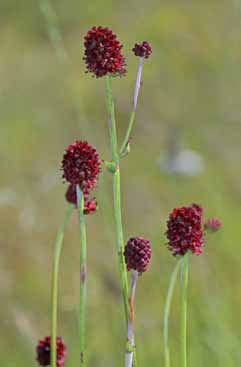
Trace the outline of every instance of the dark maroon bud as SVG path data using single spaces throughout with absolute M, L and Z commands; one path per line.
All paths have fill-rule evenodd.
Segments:
M 151 249 L 150 242 L 142 237 L 131 237 L 126 244 L 124 253 L 126 265 L 127 265 L 127 270 L 135 270 L 141 273 L 146 271 L 151 257 Z
M 185 207 L 177 208 L 173 209 L 172 213 L 171 213 L 167 222 L 167 229 L 166 234 L 168 241 L 168 247 L 173 254 L 174 255 L 184 255 L 190 250 L 194 254 L 198 255 L 202 253 L 202 247 L 204 243 L 203 239 L 202 220 L 202 209 L 198 204 L 194 204 Z

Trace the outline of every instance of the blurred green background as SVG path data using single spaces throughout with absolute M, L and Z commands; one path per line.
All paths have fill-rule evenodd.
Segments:
M 103 79 L 96 80 L 84 72 L 82 39 L 85 33 L 93 25 L 109 25 L 124 44 L 123 51 L 127 59 L 128 73 L 125 78 L 114 80 L 119 138 L 123 138 L 128 121 L 137 61 L 130 51 L 135 41 L 149 40 L 153 47 L 153 55 L 144 65 L 143 86 L 140 97 L 131 153 L 122 163 L 122 194 L 125 240 L 131 235 L 142 235 L 152 241 L 153 255 L 150 269 L 139 281 L 136 300 L 136 328 L 139 366 L 163 366 L 163 348 L 162 323 L 164 300 L 170 275 L 176 261 L 166 249 L 164 233 L 167 215 L 173 207 L 198 202 L 203 206 L 205 217 L 216 216 L 222 220 L 223 228 L 217 235 L 208 237 L 203 256 L 191 258 L 188 331 L 189 341 L 189 366 L 202 367 L 237 367 L 241 365 L 241 288 L 239 280 L 241 273 L 239 250 L 241 241 L 241 178 L 240 174 L 241 138 L 241 10 L 240 1 L 210 0 L 195 1 L 185 0 L 73 1 L 41 0 L 0 0 L 0 80 L 0 148 L 1 164 L 0 187 L 0 295 L 0 361 L 3 367 L 35 366 L 35 346 L 39 338 L 50 333 L 50 281 L 54 239 L 58 225 L 63 218 L 66 205 L 64 197 L 65 187 L 61 180 L 60 163 L 65 147 L 75 139 L 86 139 L 97 147 L 102 159 L 109 159 L 109 148 Z M 88 235 L 88 359 L 90 367 L 123 366 L 124 329 L 115 246 L 111 186 L 111 175 L 103 170 L 96 195 L 99 203 L 98 214 L 87 217 Z M 78 315 L 79 257 L 77 220 L 75 212 L 67 229 L 62 263 L 59 322 L 59 332 L 68 344 L 68 367 L 78 366 Z M 168 152 L 172 151 L 173 139 L 180 148 L 192 150 L 203 158 L 203 170 L 194 176 L 167 175 L 160 167 Z M 173 367 L 179 366 L 179 294 L 177 286 L 171 314 L 171 355 Z

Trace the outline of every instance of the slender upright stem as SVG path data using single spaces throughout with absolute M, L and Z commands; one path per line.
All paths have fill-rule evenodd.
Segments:
M 181 260 L 179 260 L 176 264 L 171 275 L 170 281 L 167 293 L 164 309 L 164 319 L 163 326 L 164 346 L 164 355 L 165 367 L 170 367 L 170 361 L 169 340 L 169 318 L 170 310 L 173 294 L 174 289 L 179 269 L 181 264 Z
M 180 342 L 181 348 L 181 367 L 187 367 L 187 303 L 188 285 L 189 255 L 190 254 L 186 253 L 182 260 L 182 274 L 181 301 L 181 338 Z
M 128 285 L 127 272 L 124 257 L 124 247 L 123 230 L 122 223 L 121 202 L 120 179 L 119 157 L 118 150 L 117 135 L 115 117 L 114 103 L 112 94 L 110 77 L 108 75 L 105 80 L 106 94 L 106 98 L 108 114 L 109 131 L 111 144 L 111 159 L 115 166 L 113 173 L 113 190 L 114 212 L 115 221 L 116 229 L 116 241 L 121 282 L 122 294 L 126 320 L 126 324 L 128 321 Z
M 133 272 L 132 270 L 131 283 L 130 293 L 129 304 L 129 314 L 128 321 L 127 340 L 127 344 L 125 356 L 125 367 L 132 367 L 133 363 L 133 357 L 135 344 L 134 346 L 134 303 L 135 293 L 138 277 L 138 272 L 134 270 Z
M 87 262 L 86 229 L 84 211 L 84 197 L 83 193 L 80 189 L 79 185 L 77 185 L 76 190 L 77 194 L 77 198 L 79 217 L 80 239 L 80 301 L 79 308 L 80 330 L 80 367 L 86 367 L 85 344 L 85 333 L 86 311 L 86 299 L 87 277 Z
M 124 156 L 126 154 L 128 145 L 130 138 L 135 118 L 136 111 L 138 99 L 139 92 L 141 84 L 141 80 L 142 70 L 144 59 L 145 58 L 141 57 L 139 59 L 135 84 L 133 99 L 132 109 L 128 126 L 125 137 L 121 146 L 120 153 L 121 156 Z
M 57 320 L 58 298 L 58 289 L 59 271 L 59 267 L 63 241 L 65 227 L 69 219 L 73 209 L 73 205 L 69 205 L 66 210 L 63 221 L 58 230 L 55 243 L 55 249 L 53 262 L 52 279 L 51 301 L 52 305 L 51 330 L 51 366 L 56 367 L 56 348 L 57 326 Z
M 57 56 L 59 61 L 63 64 L 69 62 L 69 59 L 66 50 L 64 46 L 62 35 L 58 24 L 58 20 L 56 12 L 50 0 L 39 0 L 39 3 L 40 9 L 46 21 L 48 34 L 51 41 L 56 51 Z

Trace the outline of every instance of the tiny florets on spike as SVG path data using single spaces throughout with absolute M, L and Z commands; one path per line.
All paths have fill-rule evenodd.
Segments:
M 151 249 L 150 242 L 142 237 L 131 237 L 128 241 L 125 247 L 124 253 L 126 265 L 127 265 L 127 270 L 135 270 L 141 273 L 146 271 L 151 257 Z
M 100 169 L 100 161 L 99 156 L 95 148 L 94 148 L 85 141 L 76 141 L 67 148 L 63 157 L 62 163 L 63 177 L 68 182 L 73 185 L 79 185 L 81 190 L 85 193 L 89 193 L 92 188 L 97 184 L 97 180 Z
M 52 337 L 48 336 L 39 341 L 39 342 L 36 349 L 37 355 L 36 359 L 40 366 L 50 366 L 51 364 L 51 338 Z M 61 337 L 57 337 L 56 340 L 56 360 L 57 358 L 56 365 L 57 367 L 61 367 L 64 366 L 66 355 L 66 347 Z
M 85 192 L 84 197 L 84 213 L 85 215 L 94 213 L 98 208 L 98 205 L 96 200 L 94 199 L 96 198 L 90 199 L 89 198 L 88 193 L 86 194 Z M 72 185 L 70 184 L 67 190 L 65 195 L 67 202 L 68 202 L 75 205 L 77 208 L 77 200 L 76 185 Z
M 171 213 L 167 222 L 167 229 L 166 234 L 168 241 L 168 248 L 172 251 L 173 255 L 185 255 L 187 251 L 191 251 L 192 253 L 197 255 L 202 253 L 203 240 L 202 219 L 202 209 L 198 204 L 194 204 L 184 207 L 172 209 L 174 210 Z
M 211 218 L 207 220 L 204 224 L 204 229 L 208 232 L 215 232 L 219 230 L 222 225 L 221 221 L 219 219 L 215 218 Z
M 149 58 L 152 53 L 152 49 L 150 44 L 146 41 L 141 42 L 143 43 L 136 43 L 133 49 L 132 50 L 136 56 L 146 58 L 146 59 Z
M 108 74 L 121 76 L 125 74 L 125 60 L 121 52 L 122 46 L 118 40 L 116 36 L 110 28 L 104 27 L 99 26 L 97 27 L 93 27 L 89 30 L 84 38 L 85 53 L 84 60 L 86 64 L 87 68 L 87 72 L 91 72 L 97 77 L 102 77 Z

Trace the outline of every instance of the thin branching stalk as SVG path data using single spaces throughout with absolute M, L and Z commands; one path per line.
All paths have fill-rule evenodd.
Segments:
M 56 237 L 55 245 L 55 249 L 53 262 L 52 279 L 52 291 L 51 289 L 52 297 L 52 306 L 51 329 L 51 366 L 56 367 L 56 348 L 57 326 L 57 320 L 58 298 L 58 291 L 59 271 L 60 257 L 61 257 L 64 234 L 65 227 L 69 219 L 73 209 L 73 205 L 69 205 L 66 210 L 64 217 L 63 223 L 61 224 Z
M 163 327 L 164 347 L 164 355 L 165 367 L 170 367 L 170 360 L 169 339 L 169 321 L 170 309 L 172 301 L 173 293 L 176 282 L 177 277 L 180 267 L 181 263 L 180 259 L 176 264 L 171 275 L 170 281 L 167 293 L 164 309 L 164 318 Z
M 86 299 L 87 277 L 87 257 L 86 234 L 86 230 L 84 210 L 84 197 L 83 193 L 80 189 L 79 185 L 77 185 L 76 190 L 77 194 L 77 198 L 79 217 L 80 239 L 80 298 L 79 311 L 79 315 L 80 325 L 79 323 L 80 331 L 80 367 L 86 367 L 86 359 L 85 352 L 86 348 L 85 344 L 86 324 L 85 326 L 86 320 Z
M 133 357 L 135 345 L 134 338 L 134 301 L 136 288 L 138 277 L 138 272 L 135 270 L 132 271 L 131 282 L 130 292 L 129 303 L 129 314 L 128 321 L 127 340 L 127 344 L 125 356 L 125 367 L 132 367 L 133 363 Z
M 132 108 L 129 123 L 124 140 L 121 146 L 120 152 L 120 156 L 123 156 L 127 154 L 128 150 L 128 146 L 135 118 L 136 111 L 138 99 L 139 92 L 141 84 L 142 69 L 144 60 L 144 58 L 140 56 L 137 71 L 136 79 L 135 83 Z
M 128 288 L 128 280 L 126 266 L 124 256 L 124 247 L 123 228 L 122 223 L 121 200 L 120 175 L 119 159 L 117 135 L 115 116 L 115 111 L 113 98 L 112 93 L 111 84 L 111 80 L 110 76 L 106 76 L 105 83 L 106 99 L 108 115 L 108 121 L 109 131 L 111 146 L 111 161 L 112 167 L 111 171 L 113 175 L 113 190 L 114 212 L 116 231 L 116 241 L 118 257 L 119 268 L 121 283 L 121 287 L 124 306 L 125 316 L 126 325 L 128 325 L 129 311 L 128 296 L 129 291 Z M 133 366 L 136 367 L 137 365 L 136 350 L 133 346 L 134 351 Z
M 128 318 L 128 285 L 127 272 L 125 264 L 124 255 L 124 247 L 123 230 L 122 223 L 121 202 L 120 179 L 120 173 L 119 160 L 118 147 L 116 126 L 114 104 L 111 87 L 111 83 L 110 76 L 106 76 L 105 81 L 106 98 L 108 114 L 109 132 L 111 144 L 111 158 L 114 168 L 112 172 L 113 176 L 113 191 L 114 211 L 116 230 L 116 241 L 120 274 L 121 280 L 122 295 L 123 299 L 126 321 L 127 324 Z
M 39 3 L 40 9 L 46 21 L 47 25 L 47 29 L 49 36 L 50 40 L 54 47 L 59 61 L 64 64 L 69 62 L 69 60 L 68 55 L 64 46 L 62 35 L 58 24 L 58 18 L 54 8 L 51 3 L 50 0 L 39 0 Z
M 180 343 L 181 349 L 181 367 L 187 367 L 187 305 L 188 283 L 189 261 L 189 253 L 185 253 L 187 254 L 182 258 L 182 270 L 181 277 L 182 275 L 181 282 L 182 283 L 181 290 L 181 329 L 181 333 L 180 337 L 181 337 Z

